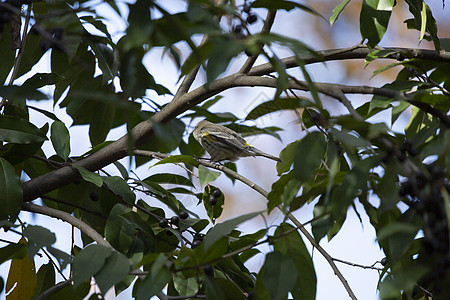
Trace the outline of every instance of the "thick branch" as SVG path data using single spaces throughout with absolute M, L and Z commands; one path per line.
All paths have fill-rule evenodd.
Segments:
M 108 241 L 104 240 L 102 236 L 96 231 L 88 225 L 79 219 L 74 217 L 66 212 L 55 209 L 49 207 L 41 206 L 30 203 L 22 203 L 22 209 L 30 212 L 37 213 L 60 219 L 74 226 L 80 230 L 100 245 L 106 246 L 112 248 Z
M 307 54 L 301 57 L 305 64 L 309 64 L 328 61 L 355 59 L 364 59 L 371 52 L 366 45 L 358 45 L 357 47 L 353 47 L 341 49 L 334 49 L 317 51 L 317 55 Z M 417 58 L 439 62 L 450 62 L 450 52 L 443 51 L 437 52 L 433 50 L 409 48 L 393 47 L 382 48 L 382 49 L 400 53 L 402 58 Z M 275 72 L 274 68 L 269 62 L 252 68 L 248 74 L 256 76 L 265 75 Z M 297 67 L 298 65 L 294 56 L 282 59 L 287 68 Z M 395 54 L 391 54 L 384 58 L 398 60 L 399 56 Z

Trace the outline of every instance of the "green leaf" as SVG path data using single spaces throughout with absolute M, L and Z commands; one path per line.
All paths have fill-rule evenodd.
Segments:
M 250 6 L 256 8 L 266 8 L 273 11 L 278 10 L 284 10 L 289 11 L 296 8 L 300 9 L 307 12 L 318 16 L 323 18 L 317 11 L 310 7 L 306 5 L 298 3 L 292 1 L 280 0 L 275 1 L 269 0 L 257 0 L 253 2 L 252 2 Z
M 0 65 L 0 83 L 4 83 L 13 66 L 15 61 L 14 57 L 16 51 L 12 49 L 11 25 L 8 23 L 4 24 L 2 33 L 0 35 L 0 53 L 2 53 L 2 62 Z
M 135 226 L 121 215 L 124 215 L 132 210 L 121 204 L 116 204 L 112 209 L 108 218 L 106 222 L 105 229 L 105 237 L 111 244 L 114 248 L 123 253 L 127 253 L 133 241 L 133 238 L 135 234 Z
M 183 185 L 191 187 L 194 187 L 192 181 L 183 176 L 175 174 L 167 173 L 158 173 L 160 174 L 155 174 L 150 176 L 143 180 L 145 183 L 145 181 L 149 181 L 157 183 L 166 183 L 178 185 Z
M 211 246 L 218 240 L 224 236 L 232 231 L 235 227 L 244 222 L 253 218 L 262 212 L 254 212 L 252 213 L 246 214 L 224 222 L 216 225 L 212 228 L 208 232 L 204 239 L 203 244 L 204 242 L 205 252 Z
M 49 263 L 42 265 L 37 273 L 37 279 L 36 286 L 34 290 L 34 292 L 33 299 L 40 295 L 42 292 L 50 288 L 55 285 L 55 271 L 53 266 L 51 262 L 47 262 Z
M 281 162 L 277 163 L 276 166 L 277 172 L 279 176 L 284 173 L 289 171 L 294 161 L 295 152 L 296 152 L 298 145 L 300 141 L 295 141 L 289 144 L 281 151 L 279 156 L 281 160 Z
M 88 246 L 79 253 L 75 258 L 73 264 L 73 275 L 74 287 L 78 286 L 85 281 L 88 280 L 98 272 L 99 272 L 104 265 L 107 258 L 111 256 L 113 251 L 112 248 L 95 244 L 93 244 Z
M 44 43 L 45 39 L 41 34 L 37 33 L 38 32 L 35 28 L 31 28 L 30 32 L 27 36 L 27 38 L 25 46 L 22 50 L 22 59 L 16 77 L 18 78 L 24 74 L 31 70 L 31 69 L 41 58 L 45 53 L 41 49 L 41 44 Z M 38 25 L 36 23 L 33 27 Z
M 226 300 L 227 299 L 240 300 L 244 300 L 248 299 L 243 293 L 238 285 L 231 280 L 230 280 L 223 278 L 214 278 L 215 282 L 224 294 Z
M 27 238 L 28 242 L 27 246 L 30 257 L 34 257 L 39 250 L 43 247 L 47 247 L 52 245 L 56 242 L 56 238 L 55 234 L 46 228 L 40 226 L 28 225 L 23 231 L 23 235 Z
M 154 165 L 154 166 L 163 164 L 172 163 L 172 164 L 183 163 L 194 166 L 199 166 L 199 164 L 196 159 L 195 160 L 192 156 L 184 155 L 175 155 L 171 156 L 161 160 Z
M 114 251 L 106 260 L 105 264 L 98 273 L 94 276 L 97 284 L 101 290 L 102 294 L 106 294 L 107 291 L 114 285 L 122 281 L 128 274 L 131 268 L 130 262 L 128 261 L 127 257 L 122 254 L 118 252 Z
M 104 183 L 105 183 L 109 190 L 110 190 L 116 195 L 122 198 L 127 204 L 132 205 L 133 205 L 135 201 L 136 195 L 131 191 L 129 186 L 125 180 L 118 176 L 110 176 L 112 177 L 107 177 L 103 178 Z
M 19 259 L 20 259 L 24 258 L 26 254 L 27 256 L 26 245 L 23 243 L 12 243 L 2 248 L 0 248 L 0 265 L 9 260 L 14 258 Z
M 198 168 L 198 173 L 200 184 L 200 185 L 202 188 L 207 184 L 217 179 L 221 174 L 221 172 L 215 171 L 203 166 L 204 165 L 200 165 Z
M 58 156 L 59 156 L 66 161 L 67 161 L 68 158 L 70 153 L 70 135 L 68 130 L 63 123 L 59 121 L 54 121 L 51 127 L 51 134 L 50 138 L 53 146 Z
M 60 270 L 64 270 L 67 265 L 72 262 L 72 256 L 58 249 L 54 248 L 50 246 L 46 246 L 47 250 L 56 258 L 60 266 Z
M 296 150 L 294 158 L 294 176 L 302 181 L 306 181 L 315 174 L 318 167 L 322 164 L 322 160 L 325 154 L 326 150 L 326 143 L 323 134 L 319 132 L 312 132 L 303 138 L 299 143 Z
M 265 115 L 278 111 L 283 110 L 293 110 L 298 108 L 309 107 L 315 106 L 313 102 L 306 98 L 280 98 L 272 100 L 260 104 L 249 112 L 245 119 L 248 120 L 254 120 Z
M 172 275 L 170 271 L 166 266 L 167 258 L 164 254 L 160 253 L 155 261 L 152 266 L 150 272 L 146 277 L 140 284 L 137 293 L 136 300 L 144 300 L 148 299 L 162 291 L 162 290 L 172 278 Z
M 228 36 L 223 36 L 215 38 L 214 37 L 211 41 L 212 48 L 209 53 L 208 58 L 205 69 L 207 77 L 207 83 L 210 83 L 218 77 L 225 72 L 231 61 L 235 57 L 245 49 L 243 42 L 237 39 L 231 38 Z
M 14 223 L 21 209 L 23 198 L 23 193 L 20 178 L 16 173 L 12 165 L 8 161 L 1 157 L 0 158 L 0 203 L 2 203 L 2 208 L 0 211 L 0 220 L 8 220 Z
M 93 172 L 91 172 L 86 169 L 85 168 L 75 164 L 74 164 L 71 166 L 78 170 L 80 174 L 85 181 L 90 182 L 96 185 L 97 187 L 101 187 L 103 185 L 103 181 L 102 177 L 98 174 Z
M 346 6 L 350 1 L 351 0 L 343 0 L 339 5 L 334 8 L 332 12 L 332 16 L 330 18 L 330 26 L 334 26 L 333 25 L 337 20 L 341 13 L 342 13 Z
M 385 33 L 387 29 L 392 10 L 396 0 L 364 0 L 363 3 L 360 15 L 360 29 L 362 38 L 368 40 L 368 46 L 371 48 L 375 47 L 381 40 Z
M 288 256 L 292 259 L 297 271 L 297 278 L 295 286 L 291 291 L 294 299 L 314 300 L 316 296 L 317 279 L 312 259 L 298 231 L 295 231 L 278 238 L 274 238 L 273 241 L 274 250 Z M 291 231 L 294 227 L 286 223 L 282 223 L 276 230 L 274 236 L 278 236 L 283 235 L 286 231 Z
M 205 279 L 204 284 L 206 287 L 206 291 L 207 299 L 224 300 L 226 300 L 224 293 L 224 292 L 217 284 L 214 279 L 206 275 Z
M 199 288 L 200 288 L 196 278 L 192 277 L 184 278 L 181 274 L 177 273 L 176 272 L 173 276 L 173 280 L 175 289 L 176 289 L 180 296 L 187 296 L 194 295 L 198 292 Z
M 28 144 L 42 142 L 47 139 L 40 129 L 28 121 L 21 118 L 9 116 L 0 116 L 0 141 L 7 142 L 23 144 Z
M 269 290 L 271 295 L 271 299 L 275 300 L 279 300 L 283 299 L 287 296 L 288 292 L 294 288 L 297 281 L 297 277 L 298 273 L 294 263 L 290 257 L 283 254 L 279 252 L 275 251 L 270 253 L 266 255 L 266 259 L 261 271 L 262 273 L 262 281 L 265 287 Z
M 288 172 L 290 173 L 284 174 L 276 181 L 276 182 L 272 184 L 271 190 L 268 195 L 268 205 L 267 203 L 268 208 L 267 208 L 269 213 L 276 207 L 280 205 L 282 202 L 282 196 L 285 190 L 285 186 L 290 180 L 294 178 L 293 176 L 293 172 Z
M 395 272 L 395 276 L 388 276 L 381 282 L 379 287 L 380 295 L 380 299 L 392 299 L 399 296 L 399 291 L 405 291 L 410 293 L 417 284 L 418 281 L 429 271 L 429 267 L 427 266 L 416 264 L 411 264 L 413 265 L 408 265 Z

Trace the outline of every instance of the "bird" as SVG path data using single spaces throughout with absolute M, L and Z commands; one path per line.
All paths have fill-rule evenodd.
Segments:
M 222 125 L 212 123 L 206 120 L 202 120 L 196 125 L 193 131 L 193 136 L 209 154 L 212 162 L 229 161 L 235 161 L 241 157 L 256 156 L 262 156 L 278 162 L 281 162 L 280 158 L 266 153 L 252 146 L 248 143 L 236 132 Z

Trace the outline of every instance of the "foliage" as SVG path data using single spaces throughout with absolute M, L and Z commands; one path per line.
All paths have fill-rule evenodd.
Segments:
M 167 296 L 204 297 L 211 299 L 286 299 L 289 295 L 296 299 L 315 299 L 317 282 L 315 268 L 303 238 L 316 246 L 325 236 L 330 240 L 342 229 L 349 208 L 360 202 L 376 231 L 378 244 L 385 253 L 378 288 L 382 299 L 450 299 L 449 247 L 450 217 L 449 195 L 450 145 L 449 117 L 450 65 L 448 41 L 439 39 L 437 25 L 429 6 L 423 0 L 406 0 L 411 19 L 405 20 L 408 28 L 419 32 L 419 39 L 432 41 L 435 50 L 377 47 L 386 32 L 397 0 L 363 0 L 359 18 L 361 35 L 366 44 L 330 52 L 313 50 L 301 41 L 270 31 L 275 12 L 300 10 L 324 19 L 316 9 L 293 1 L 227 1 L 193 0 L 181 12 L 173 13 L 164 8 L 163 1 L 141 0 L 128 4 L 127 14 L 114 0 L 103 3 L 127 21 L 126 32 L 117 41 L 93 1 L 35 1 L 7 0 L 0 2 L 0 79 L 5 82 L 0 88 L 0 223 L 4 231 L 13 230 L 23 237 L 0 248 L 0 263 L 11 262 L 8 279 L 0 278 L 0 289 L 14 289 L 9 299 L 45 296 L 49 299 L 80 299 L 88 294 L 92 277 L 103 295 L 112 287 L 117 295 L 131 285 L 135 299 L 148 299 L 166 289 Z M 224 99 L 219 93 L 235 86 L 268 86 L 275 89 L 275 97 L 252 110 L 242 121 L 252 121 L 279 110 L 296 111 L 307 135 L 285 147 L 276 168 L 279 178 L 267 192 L 238 174 L 234 163 L 215 165 L 199 159 L 205 152 L 190 135 L 186 135 L 187 124 L 200 118 L 224 124 L 245 136 L 267 134 L 279 139 L 278 127 L 259 128 L 243 122 L 230 112 L 214 113 L 211 107 Z M 287 217 L 275 230 L 262 229 L 254 233 L 244 233 L 236 229 L 242 223 L 262 213 L 256 212 L 218 223 L 227 196 L 211 184 L 221 173 L 211 168 L 223 171 L 232 181 L 241 180 L 267 198 L 267 212 L 279 208 Z M 305 67 L 308 63 L 344 59 L 365 59 L 366 65 L 386 58 L 396 61 L 375 71 L 374 76 L 394 67 L 401 67 L 395 80 L 379 88 L 349 86 L 314 82 Z M 71 254 L 52 247 L 57 238 L 50 228 L 22 223 L 18 215 L 23 210 L 59 217 L 80 229 L 82 245 L 72 245 Z M 71 155 L 71 131 L 54 113 L 35 106 L 32 101 L 49 101 L 64 109 L 75 125 L 88 125 L 92 150 L 80 156 Z M 182 83 L 176 94 L 159 83 L 157 74 L 144 63 L 146 54 L 156 48 L 163 48 L 176 65 Z M 187 174 L 153 173 L 142 180 L 117 160 L 126 156 L 134 157 L 137 168 L 149 161 L 183 166 Z M 314 218 L 311 222 L 313 237 L 306 235 L 301 224 L 290 225 L 291 213 L 314 202 Z M 257 246 L 266 243 L 272 246 L 260 271 L 251 273 L 244 263 L 260 251 Z M 180 198 L 188 194 L 204 207 L 209 219 L 202 219 L 185 207 Z M 323 105 L 323 94 L 339 100 L 348 110 L 348 114 L 337 115 Z M 240 74 L 230 74 L 226 71 L 234 58 L 245 52 L 249 56 Z M 345 93 L 372 94 L 371 100 L 354 109 Z M 337 2 L 330 19 L 331 26 L 336 23 L 350 1 Z M 129 134 L 116 141 L 106 141 L 111 130 L 121 126 L 127 128 Z M 204 85 L 197 89 L 189 89 L 200 68 L 206 73 Z M 30 120 L 30 110 L 40 113 L 49 122 L 40 128 Z M 400 131 L 392 129 L 399 117 L 411 111 L 409 123 Z M 56 259 L 35 270 L 34 257 L 43 254 Z M 57 284 L 54 273 L 63 271 L 71 265 L 67 284 Z M 34 67 L 43 59 L 49 59 L 50 73 L 38 73 Z M 47 157 L 42 148 L 45 141 L 50 141 L 56 155 Z M 286 70 L 297 67 L 306 80 L 302 82 Z M 261 25 L 259 13 L 268 13 L 260 33 L 249 34 Z M 101 168 L 113 163 L 119 171 L 112 176 Z M 166 95 L 170 102 L 162 103 L 152 100 L 153 95 Z M 392 118 L 376 124 L 371 117 L 382 114 Z M 279 48 L 292 52 L 292 57 L 282 58 L 277 55 Z M 257 56 L 264 58 L 268 64 L 252 68 Z M 28 203 L 37 197 L 43 200 L 42 208 Z M 310 91 L 310 97 L 298 96 L 294 90 Z M 180 45 L 189 49 L 189 55 L 183 60 Z M 208 36 L 202 43 L 198 44 L 198 35 Z M 143 199 L 156 199 L 151 206 Z

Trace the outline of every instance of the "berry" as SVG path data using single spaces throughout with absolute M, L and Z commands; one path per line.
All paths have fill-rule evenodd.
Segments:
M 406 181 L 402 183 L 399 190 L 399 195 L 402 196 L 402 197 L 412 193 L 413 191 L 413 186 L 410 181 Z
M 386 266 L 387 262 L 387 258 L 385 257 L 382 259 L 381 259 L 380 263 L 384 266 Z
M 211 195 L 209 199 L 209 201 L 210 205 L 214 206 L 218 203 L 218 199 L 212 195 Z
M 188 212 L 184 211 L 181 211 L 179 214 L 179 218 L 183 220 L 187 219 L 189 216 Z
M 206 265 L 204 268 L 204 271 L 205 275 L 209 276 L 213 276 L 214 274 L 214 270 L 210 265 Z
M 212 194 L 215 198 L 220 198 L 222 195 L 222 193 L 220 189 L 215 189 Z
M 233 32 L 237 33 L 241 33 L 242 31 L 242 26 L 240 25 L 235 25 L 233 28 Z
M 198 240 L 196 240 L 192 242 L 192 248 L 195 248 L 201 245 L 202 241 Z
M 158 223 L 161 228 L 166 228 L 168 225 L 168 220 L 164 218 L 160 219 Z
M 97 192 L 96 191 L 92 191 L 90 194 L 90 199 L 93 201 L 97 201 L 99 200 L 99 196 Z
M 246 18 L 248 24 L 252 24 L 256 22 L 258 18 L 257 17 L 256 15 L 252 14 L 250 14 L 247 18 L 247 20 Z
M 172 216 L 170 220 L 173 225 L 177 225 L 178 224 L 180 219 L 179 218 L 178 216 Z
M 243 9 L 244 12 L 248 14 L 250 13 L 251 7 L 246 3 L 245 2 Z

